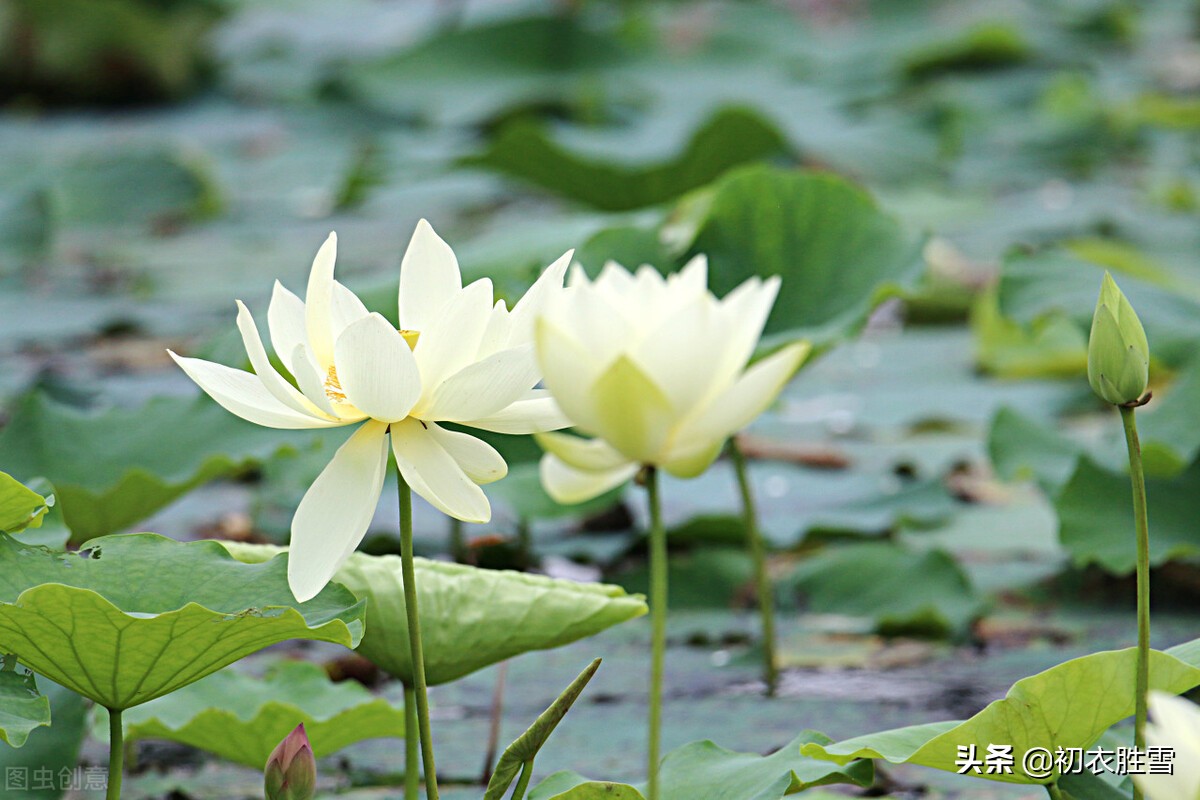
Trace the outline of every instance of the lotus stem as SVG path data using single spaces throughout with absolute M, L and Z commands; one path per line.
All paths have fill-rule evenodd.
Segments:
M 402 576 L 413 674 L 413 691 L 416 702 L 416 715 L 419 732 L 427 800 L 437 800 L 439 795 L 437 785 L 435 761 L 432 742 L 422 644 L 419 619 L 414 562 L 411 489 L 402 475 L 397 472 L 400 519 Z
M 465 544 L 464 527 L 464 523 L 460 520 L 454 517 L 448 517 L 450 525 L 449 530 L 449 548 L 452 559 L 457 563 L 467 563 L 467 553 Z
M 511 796 L 511 800 L 523 800 L 526 791 L 531 779 L 533 764 L 533 759 L 531 758 L 523 762 L 522 770 L 517 784 Z
M 493 772 L 496 752 L 498 748 L 504 701 L 504 691 L 507 671 L 509 661 L 503 661 L 498 666 L 491 710 L 488 739 L 481 779 L 480 783 L 486 786 L 490 780 Z
M 650 535 L 650 582 L 652 630 L 652 650 L 649 718 L 648 767 L 648 800 L 659 800 L 658 772 L 660 759 L 663 677 L 666 642 L 666 619 L 668 599 L 668 555 L 665 529 L 662 522 L 658 475 L 655 467 L 649 465 L 644 471 L 651 520 Z
M 108 708 L 109 719 L 110 747 L 106 800 L 119 800 L 121 792 L 124 753 L 122 711 Z
M 420 789 L 420 747 L 417 733 L 419 729 L 415 693 L 414 689 L 406 684 L 404 688 L 405 732 L 405 748 L 406 752 L 405 771 L 405 800 L 417 800 Z
M 1121 405 L 1120 409 L 1129 457 L 1137 543 L 1137 609 L 1138 631 L 1135 709 L 1135 747 L 1139 750 L 1145 750 L 1145 729 L 1147 718 L 1147 700 L 1149 669 L 1150 627 L 1149 594 L 1149 540 L 1146 492 L 1140 445 L 1136 424 L 1134 407 Z M 1142 792 L 1135 784 L 1133 798 L 1140 800 Z
M 749 480 L 746 460 L 735 435 L 730 442 L 730 451 L 736 474 L 743 506 L 743 525 L 749 550 L 753 563 L 755 583 L 761 622 L 761 643 L 763 654 L 763 676 L 766 696 L 775 696 L 778 676 L 776 662 L 776 641 L 774 621 L 774 602 L 773 589 L 767 569 L 765 548 L 758 522 L 757 511 L 752 489 Z
M 1063 796 L 1060 789 L 1057 786 L 1057 782 L 1046 784 L 1044 785 L 1049 796 L 1052 800 L 1063 800 Z

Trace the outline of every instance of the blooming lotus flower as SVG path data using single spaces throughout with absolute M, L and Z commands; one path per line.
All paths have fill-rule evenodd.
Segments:
M 303 724 L 301 724 L 282 740 L 269 757 L 264 772 L 265 800 L 312 800 L 316 784 L 316 764 L 314 755 Z
M 1107 402 L 1116 405 L 1136 404 L 1145 394 L 1148 384 L 1149 351 L 1147 337 L 1138 317 L 1132 306 L 1106 271 L 1094 315 L 1088 347 L 1088 378 L 1093 391 Z
M 695 477 L 711 465 L 728 437 L 745 426 L 770 405 L 811 349 L 807 342 L 793 343 L 747 368 L 779 288 L 779 278 L 751 278 L 719 301 L 707 290 L 707 261 L 700 255 L 678 273 L 664 278 L 648 265 L 631 274 L 611 261 L 593 283 L 579 270 L 573 272 L 569 287 L 538 318 L 535 341 L 545 384 L 576 428 L 594 439 L 547 433 L 536 437 L 547 452 L 539 467 L 546 491 L 559 502 L 575 504 L 627 481 L 644 465 L 654 465 L 678 477 Z
M 370 313 L 351 291 L 333 278 L 337 236 L 332 233 L 315 256 L 304 301 L 276 282 L 268 311 L 268 327 L 275 352 L 295 380 L 295 387 L 271 365 L 252 315 L 239 300 L 237 320 L 253 373 L 170 353 L 188 375 L 223 407 L 248 421 L 274 428 L 323 428 L 359 424 L 358 430 L 342 445 L 302 499 L 292 522 L 288 582 L 299 601 L 314 597 L 362 540 L 380 497 L 390 443 L 402 476 L 412 489 L 444 513 L 470 523 L 490 520 L 490 504 L 479 486 L 505 477 L 507 465 L 496 449 L 474 436 L 440 426 L 445 421 L 489 431 L 519 434 L 558 429 L 568 424 L 547 391 L 534 388 L 540 379 L 532 344 L 534 319 L 549 297 L 560 291 L 570 252 L 550 266 L 511 310 L 494 298 L 492 283 L 485 277 L 463 288 L 458 262 L 450 247 L 422 219 L 402 260 L 399 284 L 399 331 L 377 313 Z
M 1188 700 L 1163 692 L 1150 693 L 1149 706 L 1152 723 L 1147 725 L 1145 732 L 1147 746 L 1173 749 L 1172 774 L 1134 774 L 1133 779 L 1149 800 L 1200 800 L 1200 708 Z

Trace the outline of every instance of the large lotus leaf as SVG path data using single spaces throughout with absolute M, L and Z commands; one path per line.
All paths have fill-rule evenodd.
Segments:
M 53 498 L 46 498 L 16 480 L 6 473 L 0 471 L 0 532 L 9 533 L 19 532 L 27 527 L 40 525 L 42 518 L 53 502 Z
M 711 182 L 729 169 L 744 164 L 788 154 L 790 147 L 778 129 L 752 110 L 740 108 L 722 108 L 697 129 L 678 155 L 664 163 L 649 165 L 625 165 L 578 155 L 560 145 L 544 131 L 543 127 L 527 120 L 519 120 L 504 127 L 484 153 L 467 158 L 466 164 L 492 169 L 600 209 L 614 211 L 628 210 L 665 202 Z
M 261 768 L 278 742 L 303 722 L 315 755 L 321 759 L 357 741 L 374 738 L 405 736 L 404 711 L 373 695 L 360 684 L 353 681 L 334 683 L 322 667 L 305 661 L 286 661 L 276 664 L 261 680 L 231 668 L 222 670 L 169 695 L 153 700 L 123 714 L 127 741 L 146 739 L 165 739 L 189 745 L 252 768 Z
M 34 780 L 34 776 L 62 776 L 64 769 L 68 775 L 79 768 L 81 747 L 86 735 L 89 702 L 80 695 L 42 677 L 38 682 L 49 702 L 53 724 L 32 730 L 25 744 L 22 748 L 0 747 L 0 785 L 9 790 L 3 795 L 21 800 L 60 800 L 68 787 L 66 782 L 61 783 L 57 780 Z M 20 789 L 19 779 L 26 778 L 24 789 Z
M 264 647 L 293 638 L 322 640 L 353 647 L 362 639 L 364 605 L 341 586 L 329 586 L 311 601 L 296 604 L 286 579 L 286 557 L 255 565 L 240 564 L 215 542 L 180 543 L 154 534 L 128 534 L 93 539 L 81 554 L 57 554 L 0 536 L 0 652 L 16 653 L 24 664 L 108 708 L 125 709 L 172 692 Z
M 21 747 L 26 741 L 30 732 L 35 728 L 50 725 L 51 715 L 49 699 L 38 692 L 34 676 L 30 673 L 7 669 L 0 672 L 0 739 L 13 747 Z
M 1074 471 L 1054 501 L 1059 520 L 1059 539 L 1077 565 L 1096 564 L 1115 574 L 1128 574 L 1134 571 L 1137 559 L 1132 496 L 1128 475 L 1104 469 L 1087 456 L 1078 460 Z M 1200 461 L 1196 461 L 1181 474 L 1168 478 L 1147 478 L 1146 485 L 1150 535 L 1150 562 L 1154 567 L 1176 558 L 1184 558 L 1200 553 L 1200 539 L 1196 534 L 1196 522 L 1200 509 Z
M 194 158 L 165 150 L 145 149 L 82 158 L 59 173 L 51 183 L 50 197 L 56 218 L 69 223 L 104 224 L 168 222 L 186 218 L 213 216 L 220 208 L 219 194 L 213 176 L 203 163 Z
M 5 467 L 21 480 L 42 475 L 54 484 L 67 524 L 77 542 L 128 528 L 200 484 L 261 461 L 300 440 L 242 421 L 206 398 L 157 397 L 139 408 L 86 412 L 56 403 L 41 393 L 31 393 L 20 402 L 0 436 L 0 452 L 5 453 Z
M 628 595 L 619 586 L 575 582 L 510 571 L 490 570 L 417 558 L 415 568 L 427 680 L 430 685 L 450 682 L 479 669 L 529 651 L 554 648 L 597 633 L 609 627 L 647 613 L 648 608 L 641 595 Z M 333 578 L 367 601 L 367 630 L 357 651 L 407 684 L 412 679 L 400 557 L 355 553 Z M 270 557 L 279 547 L 223 542 L 236 558 L 253 562 Z
M 881 758 L 893 763 L 911 763 L 958 773 L 959 748 L 974 745 L 980 759 L 992 744 L 1013 745 L 1014 765 L 1012 774 L 969 771 L 970 776 L 1011 783 L 1051 783 L 1057 775 L 1027 775 L 1022 764 L 1024 754 L 1034 748 L 1089 748 L 1108 728 L 1134 713 L 1136 648 L 1096 653 L 1073 659 L 1015 683 L 1004 698 L 994 702 L 968 720 L 931 723 L 864 735 L 831 745 L 812 743 L 801 748 L 806 755 L 845 763 L 856 758 Z M 1200 639 L 1165 651 L 1150 651 L 1150 688 L 1179 694 L 1200 684 Z
M 862 787 L 870 786 L 874 779 L 873 765 L 868 760 L 839 764 L 800 754 L 803 746 L 829 743 L 831 739 L 813 731 L 806 731 L 770 756 L 733 752 L 706 740 L 690 743 L 668 754 L 663 761 L 659 773 L 662 800 L 775 800 L 814 787 L 836 784 L 852 784 Z M 572 773 L 560 772 L 549 776 L 530 793 L 530 800 L 587 800 L 612 797 L 621 800 L 643 800 L 642 787 L 590 781 Z
M 863 323 L 874 305 L 890 293 L 913 286 L 923 271 L 922 237 L 907 231 L 896 219 L 882 211 L 865 191 L 834 175 L 753 166 L 733 171 L 714 185 L 710 202 L 700 205 L 695 235 L 686 248 L 689 254 L 708 254 L 710 287 L 720 297 L 753 275 L 780 275 L 783 283 L 765 329 L 767 334 L 802 336 L 822 343 L 844 335 Z

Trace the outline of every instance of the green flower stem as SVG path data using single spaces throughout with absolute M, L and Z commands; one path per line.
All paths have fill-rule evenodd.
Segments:
M 467 559 L 467 554 L 465 545 L 464 524 L 461 520 L 453 517 L 449 517 L 450 526 L 449 529 L 449 547 L 451 556 L 454 561 L 458 563 L 466 563 Z
M 1055 781 L 1055 783 L 1044 784 L 1049 797 L 1053 800 L 1063 800 L 1063 796 Z
M 522 770 L 517 784 L 511 796 L 511 800 L 523 800 L 526 791 L 531 779 L 533 764 L 532 758 L 523 762 Z
M 405 800 L 417 800 L 420 788 L 420 766 L 419 743 L 417 732 L 419 728 L 415 692 L 413 688 L 406 685 L 404 689 L 406 766 L 405 767 Z
M 119 800 L 121 792 L 124 753 L 122 712 L 118 710 L 108 709 L 109 717 L 110 747 L 106 800 Z
M 660 759 L 663 675 L 666 641 L 666 622 L 668 590 L 668 555 L 665 529 L 662 520 L 657 469 L 649 465 L 644 471 L 651 520 L 650 537 L 650 608 L 652 620 L 652 651 L 649 720 L 648 765 L 648 800 L 659 800 L 658 772 Z
M 761 621 L 763 660 L 763 678 L 768 696 L 773 696 L 776 690 L 777 678 L 773 588 L 767 571 L 765 548 L 758 522 L 755 502 L 749 479 L 746 461 L 735 437 L 730 440 L 730 451 L 735 469 L 743 506 L 743 525 L 754 568 L 754 574 Z
M 1134 407 L 1120 406 L 1129 457 L 1137 540 L 1137 609 L 1138 631 L 1136 691 L 1135 704 L 1135 746 L 1140 750 L 1145 748 L 1145 728 L 1147 717 L 1147 702 L 1149 659 L 1150 618 L 1149 605 L 1149 543 L 1148 520 L 1144 475 Z M 1140 790 L 1135 788 L 1134 797 L 1140 797 Z
M 432 743 L 422 643 L 420 629 L 414 562 L 411 490 L 401 474 L 397 473 L 400 519 L 402 574 L 410 649 L 414 680 L 413 690 L 416 702 L 416 712 L 423 762 L 427 800 L 438 800 L 438 794 L 435 763 Z

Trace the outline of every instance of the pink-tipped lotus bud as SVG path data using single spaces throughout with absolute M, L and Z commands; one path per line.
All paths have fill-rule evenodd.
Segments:
M 277 745 L 268 760 L 265 769 L 265 800 L 312 800 L 315 792 L 316 776 L 316 764 L 314 755 L 302 723 Z

